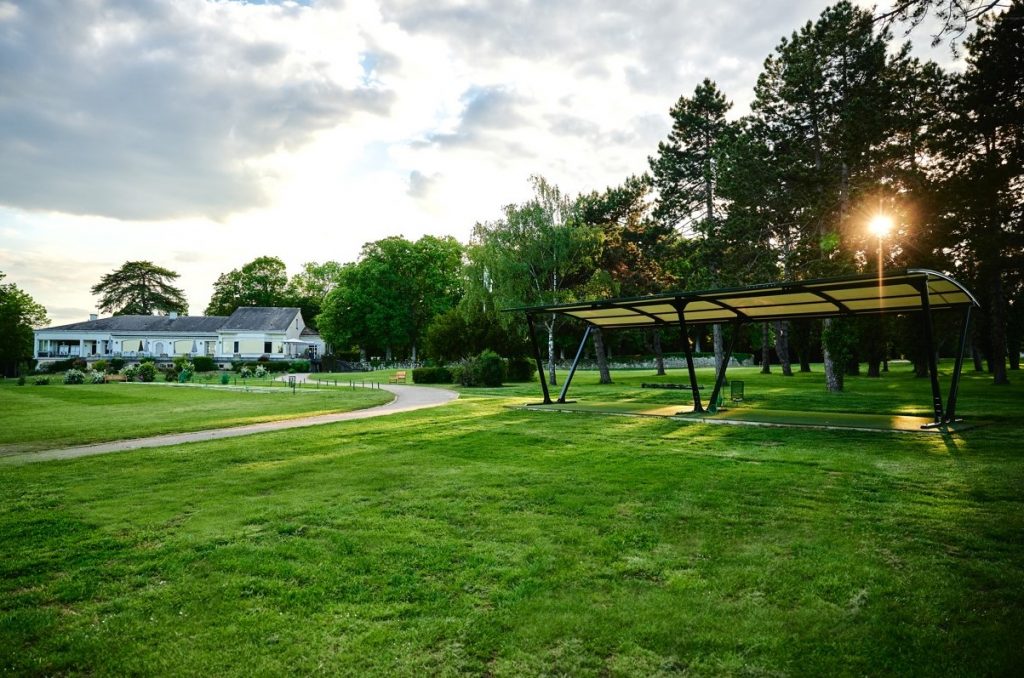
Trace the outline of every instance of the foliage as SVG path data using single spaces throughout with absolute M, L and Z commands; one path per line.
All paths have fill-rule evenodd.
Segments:
M 44 307 L 34 301 L 30 295 L 20 289 L 15 284 L 2 282 L 6 275 L 0 271 L 0 374 L 12 376 L 18 363 L 30 359 L 33 354 L 33 328 L 46 325 L 49 321 Z
M 329 293 L 336 287 L 340 280 L 344 266 L 336 261 L 328 261 L 323 263 L 308 262 L 303 265 L 303 269 L 289 280 L 286 293 L 289 300 L 289 304 L 297 306 L 301 309 L 303 317 L 309 326 L 316 328 L 316 319 L 322 309 L 323 303 Z
M 154 381 L 157 370 L 155 364 L 152 362 L 147 362 L 143 361 L 138 366 L 135 375 L 135 380 L 141 382 L 150 382 Z
M 451 370 L 444 367 L 421 367 L 412 370 L 413 383 L 420 384 L 442 384 L 453 383 Z
M 100 359 L 92 363 L 92 370 L 102 373 L 106 372 L 108 364 L 106 360 Z
M 113 373 L 119 373 L 124 366 L 125 366 L 126 362 L 123 358 L 115 357 L 110 359 L 109 363 L 108 372 Z
M 304 373 L 309 372 L 310 368 L 310 360 L 301 359 L 299 360 L 295 360 L 290 362 L 288 371 L 299 373 Z
M 48 373 L 52 374 L 65 371 L 69 369 L 76 368 L 79 359 L 75 358 L 66 358 L 68 359 L 53 361 L 45 364 L 43 367 Z
M 216 370 L 216 364 L 212 357 L 203 355 L 198 355 L 193 357 L 192 361 L 196 372 L 210 372 Z
M 225 385 L 229 384 L 231 379 L 230 375 L 226 372 L 221 372 L 219 379 L 221 385 Z
M 102 384 L 106 383 L 106 376 L 104 371 L 93 371 L 88 374 L 88 376 L 90 383 L 95 384 Z
M 515 357 L 507 359 L 506 367 L 506 377 L 509 382 L 524 382 L 531 381 L 534 377 L 534 366 L 530 360 L 522 357 Z
M 285 263 L 279 257 L 261 256 L 241 267 L 220 275 L 214 284 L 214 292 L 205 311 L 206 315 L 230 315 L 239 307 L 253 306 L 264 307 L 289 306 L 287 292 L 288 281 Z
M 246 366 L 242 366 L 239 370 L 239 377 L 243 379 L 247 379 L 253 377 L 253 371 L 250 367 Z
M 97 307 L 102 311 L 117 315 L 128 315 L 132 314 L 149 315 L 159 311 L 187 313 L 188 305 L 183 291 L 172 284 L 180 275 L 169 269 L 158 266 L 149 261 L 130 261 L 124 263 L 120 268 L 103 276 L 99 282 L 91 288 L 91 293 L 101 297 Z
M 35 378 L 33 383 L 36 385 L 47 385 L 50 383 L 50 379 L 47 377 L 39 376 Z
M 261 364 L 256 366 L 253 372 L 253 377 L 260 379 L 266 377 L 269 372 L 267 368 Z
M 86 377 L 85 373 L 77 369 L 71 369 L 66 371 L 63 377 L 63 384 L 84 384 Z
M 17 379 L 17 386 L 21 386 L 25 385 L 26 381 L 26 377 L 24 375 L 20 375 Z
M 453 307 L 462 293 L 461 269 L 462 247 L 454 238 L 425 236 L 413 243 L 401 237 L 391 237 L 364 245 L 359 262 L 344 267 L 340 274 L 337 287 L 327 295 L 317 324 L 326 341 L 337 346 L 357 345 L 372 353 L 383 353 L 389 361 L 394 351 L 406 351 L 414 358 L 427 326 L 438 315 Z
M 126 380 L 130 382 L 135 380 L 139 370 L 138 365 L 127 365 L 121 369 L 120 373 L 124 376 Z

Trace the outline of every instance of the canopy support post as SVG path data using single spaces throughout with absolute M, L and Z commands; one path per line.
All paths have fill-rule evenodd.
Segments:
M 971 307 L 969 304 L 965 309 L 960 330 L 959 349 L 956 358 L 948 398 L 945 415 L 945 424 L 954 423 L 956 420 L 955 416 L 959 384 L 971 317 Z
M 691 347 L 690 348 L 687 326 L 684 313 L 685 303 L 676 305 L 682 340 L 683 348 L 686 360 L 694 407 L 693 412 L 698 413 L 704 412 L 699 391 Z
M 575 357 L 572 363 L 568 374 L 565 380 L 557 402 L 561 404 L 566 403 L 565 399 L 570 385 L 584 350 L 585 345 L 590 335 L 592 327 L 590 324 L 587 324 L 584 334 Z
M 732 354 L 740 328 L 742 325 L 741 321 L 737 320 L 732 323 L 733 332 L 717 374 L 715 383 L 708 409 L 712 412 L 717 412 L 717 406 L 718 398 L 722 388 L 727 367 L 731 359 Z
M 528 329 L 538 371 L 540 378 L 540 382 L 543 394 L 543 404 L 547 405 L 552 403 L 549 392 L 546 380 L 540 351 L 536 336 L 535 326 L 532 314 L 527 314 Z
M 938 367 L 934 344 L 932 316 L 930 306 L 928 283 L 926 279 L 919 287 L 921 298 L 923 316 L 925 328 L 925 346 L 927 353 L 928 365 L 933 401 L 934 423 L 940 425 L 944 422 L 942 395 L 938 379 Z

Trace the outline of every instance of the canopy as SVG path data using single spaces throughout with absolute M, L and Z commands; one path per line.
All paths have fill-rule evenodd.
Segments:
M 881 275 L 862 275 L 802 281 L 770 283 L 746 287 L 714 290 L 673 292 L 655 295 L 513 309 L 533 314 L 552 312 L 577 318 L 602 329 L 640 328 L 662 326 L 683 321 L 689 324 L 715 323 L 736 321 L 751 322 L 917 311 L 929 309 L 939 310 L 978 305 L 972 294 L 962 285 L 948 276 L 927 269 L 907 269 L 898 271 L 886 271 Z
M 928 357 L 935 426 L 954 424 L 958 386 L 971 311 L 979 303 L 964 286 L 942 273 L 925 269 L 906 269 L 882 273 L 800 281 L 770 283 L 739 288 L 699 291 L 681 291 L 648 296 L 507 309 L 526 312 L 545 404 L 551 402 L 534 329 L 534 315 L 557 313 L 587 322 L 585 333 L 558 400 L 563 402 L 591 329 L 635 329 L 678 325 L 681 329 L 695 412 L 704 412 L 687 331 L 688 325 L 726 322 L 738 326 L 746 323 L 814 318 L 824 318 L 889 313 L 920 312 L 923 317 L 925 353 Z M 931 310 L 961 309 L 964 314 L 960 329 L 960 339 L 947 404 L 943 408 L 933 336 Z M 737 333 L 733 332 L 732 340 L 718 369 L 709 407 L 715 408 Z

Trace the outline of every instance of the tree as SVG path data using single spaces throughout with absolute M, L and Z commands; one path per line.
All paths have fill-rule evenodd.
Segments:
M 396 236 L 364 245 L 359 261 L 344 268 L 336 287 L 327 296 L 318 320 L 320 329 L 326 339 L 337 346 L 355 343 L 365 350 L 382 350 L 387 360 L 391 360 L 395 351 L 408 351 L 412 360 L 416 361 L 419 344 L 427 327 L 434 318 L 455 306 L 461 295 L 462 246 L 452 237 L 425 236 L 415 242 Z
M 693 273 L 686 282 L 693 287 L 718 287 L 722 285 L 721 228 L 724 207 L 718 197 L 719 166 L 718 156 L 732 129 L 725 117 L 732 105 L 712 80 L 706 79 L 695 90 L 692 97 L 681 96 L 671 111 L 673 125 L 667 141 L 659 143 L 657 156 L 648 158 L 657 195 L 654 211 L 655 219 L 694 237 L 690 269 Z M 722 326 L 716 323 L 713 328 L 716 369 L 720 368 L 724 353 Z
M 1006 5 L 1005 0 L 897 0 L 889 9 L 876 15 L 874 20 L 887 27 L 897 20 L 909 24 L 908 34 L 917 27 L 933 12 L 940 21 L 940 27 L 932 37 L 932 47 L 938 45 L 944 37 L 949 37 L 952 50 L 956 53 L 956 40 L 964 34 L 970 25 L 992 11 Z
M 647 175 L 629 177 L 622 185 L 579 197 L 580 219 L 602 230 L 603 244 L 595 273 L 586 286 L 586 296 L 638 296 L 660 292 L 675 282 L 674 276 L 667 271 L 671 260 L 677 253 L 679 239 L 677 231 L 666 223 L 652 218 L 650 200 L 651 178 Z M 611 383 L 603 334 L 596 326 L 592 331 L 600 376 L 600 383 Z M 660 331 L 656 329 L 651 334 L 659 374 L 664 374 Z
M 231 315 L 237 308 L 250 306 L 265 307 L 288 306 L 290 301 L 287 292 L 288 281 L 286 267 L 283 261 L 277 257 L 261 256 L 237 269 L 220 275 L 214 285 L 214 291 L 205 313 L 209 315 Z
M 494 300 L 503 307 L 556 304 L 568 300 L 591 277 L 601 245 L 600 229 L 584 222 L 579 216 L 577 203 L 543 178 L 531 177 L 534 190 L 534 197 L 522 204 L 505 206 L 503 219 L 476 225 L 473 235 L 473 253 L 492 287 Z M 548 367 L 550 384 L 555 385 L 555 333 L 559 315 L 550 313 L 543 321 L 548 340 Z
M 784 196 L 786 204 L 775 204 L 790 232 L 775 241 L 788 240 L 787 264 L 793 277 L 819 277 L 849 272 L 857 268 L 857 244 L 863 242 L 863 223 L 855 206 L 864 204 L 877 188 L 876 161 L 891 128 L 892 93 L 887 78 L 886 48 L 889 36 L 884 30 L 875 34 L 871 14 L 843 1 L 825 10 L 816 22 L 810 22 L 781 43 L 767 60 L 756 87 L 752 107 L 756 128 L 771 152 L 775 178 L 782 190 L 773 190 L 774 196 Z M 826 320 L 822 338 L 833 346 L 823 345 L 827 389 L 841 391 L 843 366 L 832 358 L 845 353 L 838 329 L 831 329 L 832 320 Z
M 102 311 L 118 315 L 151 315 L 159 311 L 187 314 L 188 305 L 183 291 L 170 283 L 179 277 L 178 273 L 156 265 L 148 261 L 129 261 L 113 272 L 102 277 L 100 282 L 91 288 L 91 294 L 102 296 L 97 307 Z
M 308 325 L 316 328 L 316 318 L 321 312 L 323 303 L 327 295 L 336 287 L 339 282 L 343 265 L 335 261 L 328 261 L 323 263 L 309 262 L 304 264 L 302 270 L 291 278 L 288 282 L 285 294 L 288 305 L 293 305 L 299 307 Z
M 25 292 L 12 283 L 1 283 L 6 275 L 0 271 L 0 362 L 5 376 L 14 376 L 18 369 L 19 364 L 32 358 L 33 354 L 33 328 L 43 326 L 48 323 L 46 309 Z
M 1009 312 L 1006 277 L 1024 263 L 1024 103 L 1024 2 L 1016 0 L 1006 12 L 982 22 L 980 30 L 967 41 L 968 67 L 952 89 L 952 114 L 944 134 L 935 147 L 942 155 L 942 193 L 948 200 L 943 220 L 947 233 L 946 245 L 968 278 L 974 278 L 985 301 L 988 321 L 988 352 L 995 384 L 1006 384 L 1007 329 Z

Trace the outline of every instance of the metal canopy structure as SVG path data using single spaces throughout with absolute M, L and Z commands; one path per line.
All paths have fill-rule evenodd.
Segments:
M 745 323 L 897 313 L 920 313 L 923 318 L 933 398 L 934 426 L 943 426 L 955 421 L 956 400 L 971 310 L 978 302 L 969 290 L 953 279 L 939 272 L 923 269 L 885 271 L 880 275 L 860 275 L 801 281 L 783 282 L 717 290 L 672 292 L 649 296 L 590 301 L 565 304 L 507 309 L 526 313 L 545 402 L 551 403 L 535 333 L 534 317 L 541 314 L 556 313 L 586 322 L 586 331 L 558 400 L 563 403 L 591 328 L 610 329 L 630 329 L 680 327 L 696 413 L 704 411 L 697 385 L 687 326 L 729 322 L 736 330 Z M 946 407 L 939 386 L 931 314 L 934 310 L 960 310 L 963 314 L 960 331 L 960 342 Z M 709 409 L 714 412 L 737 333 L 734 331 L 725 359 L 718 371 Z

